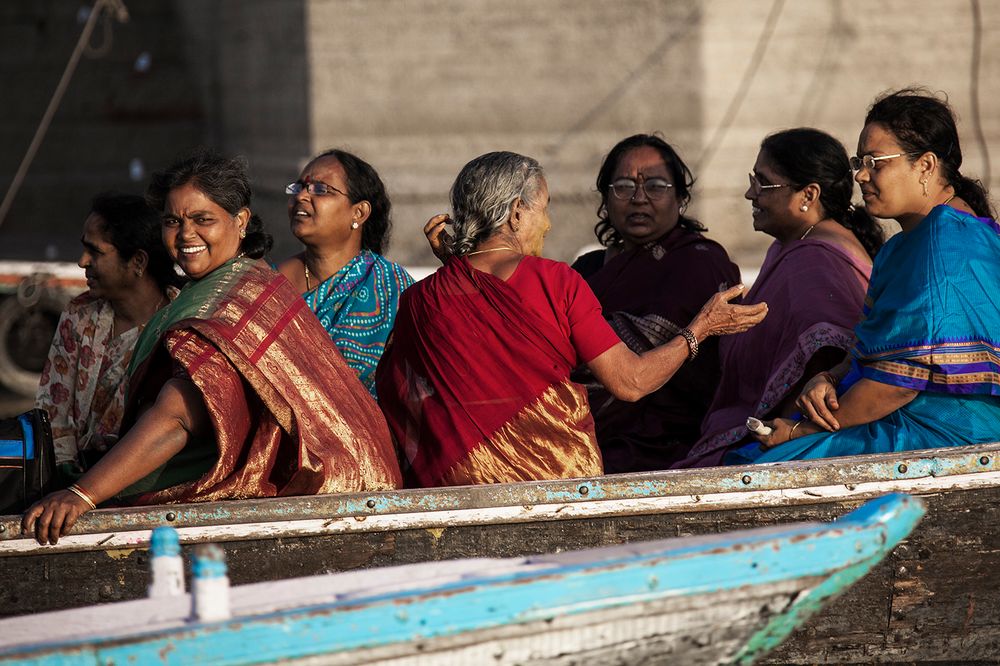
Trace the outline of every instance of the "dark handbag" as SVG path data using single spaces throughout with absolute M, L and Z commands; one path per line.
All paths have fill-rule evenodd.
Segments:
M 54 446 L 47 412 L 36 408 L 15 417 L 0 419 L 0 515 L 22 514 L 31 504 L 49 492 L 53 484 L 55 473 Z

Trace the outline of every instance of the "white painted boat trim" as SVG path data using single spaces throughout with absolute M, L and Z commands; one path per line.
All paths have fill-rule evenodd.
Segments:
M 476 508 L 375 515 L 184 527 L 176 525 L 181 542 L 187 544 L 349 533 L 426 529 L 439 536 L 447 527 L 635 515 L 660 514 L 823 503 L 833 501 L 864 501 L 893 491 L 917 495 L 1000 486 L 1000 470 L 940 477 L 928 476 L 916 478 L 793 488 L 639 498 Z M 129 531 L 65 536 L 55 545 L 41 546 L 30 537 L 0 542 L 0 556 L 79 551 L 148 548 L 151 530 Z

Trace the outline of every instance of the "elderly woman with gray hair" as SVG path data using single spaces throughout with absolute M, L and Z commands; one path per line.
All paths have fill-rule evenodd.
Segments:
M 494 152 L 475 158 L 462 169 L 451 190 L 454 236 L 441 233 L 447 216 L 437 216 L 428 225 L 428 235 L 446 258 L 444 267 L 403 293 L 393 332 L 377 372 L 376 390 L 400 453 L 407 485 L 422 487 L 566 478 L 602 474 L 603 469 L 585 389 L 570 380 L 570 372 L 582 363 L 618 398 L 634 401 L 663 385 L 698 349 L 698 343 L 710 336 L 744 331 L 765 318 L 767 305 L 739 306 L 728 303 L 742 292 L 742 285 L 716 295 L 675 339 L 638 356 L 622 343 L 603 317 L 597 300 L 582 278 L 566 264 L 539 257 L 549 225 L 547 184 L 541 166 L 531 158 L 508 152 Z

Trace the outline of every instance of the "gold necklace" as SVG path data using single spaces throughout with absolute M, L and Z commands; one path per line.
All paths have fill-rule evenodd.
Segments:
M 513 252 L 517 252 L 517 250 L 511 247 L 507 246 L 500 247 L 492 248 L 470 252 L 465 255 L 466 257 L 485 253 L 501 251 L 508 250 Z
M 310 283 L 310 272 L 306 263 L 304 259 L 303 261 L 305 278 L 306 286 L 306 290 L 307 292 L 311 290 Z

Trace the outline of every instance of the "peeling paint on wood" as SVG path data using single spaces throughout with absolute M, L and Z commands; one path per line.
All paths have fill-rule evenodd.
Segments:
M 831 526 L 816 524 L 776 527 L 716 536 L 653 542 L 513 560 L 457 560 L 443 569 L 427 564 L 379 570 L 372 578 L 353 573 L 260 584 L 232 590 L 234 619 L 203 624 L 186 620 L 190 603 L 186 596 L 145 600 L 0 621 L 0 663 L 30 664 L 226 663 L 236 665 L 317 657 L 327 664 L 414 664 L 467 663 L 592 665 L 670 659 L 686 664 L 751 663 L 771 649 L 830 598 L 861 577 L 911 531 L 924 511 L 918 499 L 895 495 L 873 501 Z M 40 629 L 45 638 L 25 641 L 25 634 Z
M 926 498 L 930 513 L 908 542 L 908 554 L 893 553 L 893 568 L 885 565 L 794 635 L 772 658 L 783 662 L 852 661 L 991 660 L 1000 648 L 1000 600 L 976 598 L 969 622 L 969 593 L 1000 586 L 1000 443 L 981 446 L 743 467 L 684 470 L 535 483 L 132 508 L 118 511 L 104 510 L 82 516 L 73 534 L 52 549 L 21 538 L 17 517 L 0 517 L 0 568 L 13 584 L 0 590 L 0 615 L 140 597 L 146 586 L 144 552 L 152 528 L 168 524 L 180 528 L 186 544 L 229 539 L 231 575 L 236 583 L 410 562 L 482 555 L 513 556 L 720 531 L 803 520 L 826 520 L 888 490 L 904 491 Z M 893 602 L 900 563 L 920 579 L 927 596 L 915 597 L 903 589 L 898 602 Z M 113 561 L 102 555 L 105 548 L 137 548 L 130 557 Z M 38 559 L 51 566 L 51 580 L 42 580 Z M 111 534 L 116 538 L 101 548 L 94 545 Z

